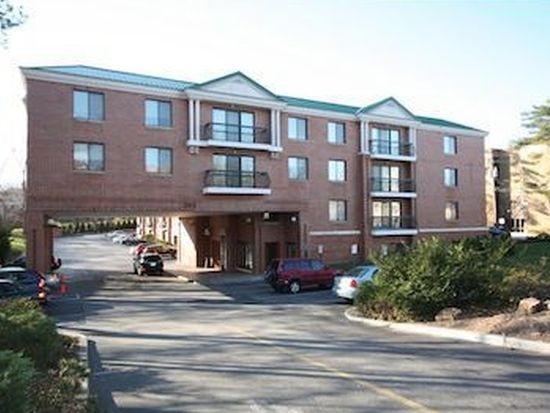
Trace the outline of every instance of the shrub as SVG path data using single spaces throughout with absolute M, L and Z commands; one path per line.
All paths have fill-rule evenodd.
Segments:
M 39 413 L 69 413 L 84 412 L 84 405 L 75 403 L 75 399 L 79 394 L 82 380 L 86 377 L 87 372 L 82 362 L 75 358 L 62 358 L 56 370 L 51 370 L 37 377 L 33 384 L 32 398 L 34 406 L 34 412 Z
M 503 298 L 509 303 L 514 306 L 523 298 L 530 297 L 535 297 L 542 300 L 550 299 L 550 281 L 545 276 L 546 271 L 546 266 L 541 267 L 511 268 L 509 273 L 504 279 L 501 288 Z
M 27 413 L 30 409 L 30 402 L 29 393 L 32 381 L 35 374 L 31 360 L 17 353 L 8 350 L 6 351 L 0 351 L 0 411 L 14 413 Z
M 442 308 L 454 306 L 464 309 L 501 305 L 500 284 L 505 274 L 501 259 L 509 253 L 512 245 L 510 240 L 486 238 L 464 239 L 450 244 L 435 237 L 414 244 L 402 252 L 394 252 L 385 256 L 379 255 L 372 258 L 380 270 L 372 285 L 363 285 L 356 301 L 360 310 L 370 315 L 376 314 L 380 317 L 398 319 L 410 318 L 423 320 L 432 319 Z
M 64 352 L 63 338 L 57 332 L 55 324 L 45 315 L 41 311 L 38 304 L 25 300 L 13 300 L 0 304 L 0 349 L 20 352 L 26 357 L 32 360 L 36 368 L 43 371 L 56 367 Z

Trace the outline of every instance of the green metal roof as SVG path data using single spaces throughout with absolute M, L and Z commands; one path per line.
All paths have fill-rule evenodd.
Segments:
M 290 105 L 312 109 L 324 110 L 350 114 L 355 114 L 359 108 L 354 106 L 332 103 L 300 98 L 285 96 L 278 96 L 283 100 Z
M 76 76 L 103 80 L 137 85 L 170 90 L 182 91 L 194 83 L 190 82 L 165 78 L 112 70 L 80 65 L 74 66 L 57 66 L 35 67 L 27 67 L 30 69 Z
M 444 127 L 449 127 L 456 128 L 465 129 L 473 131 L 485 133 L 485 131 L 453 122 L 442 119 L 435 118 L 431 117 L 421 116 L 416 116 L 416 119 L 425 124 L 427 124 Z
M 233 73 L 202 83 L 197 83 L 186 81 L 113 70 L 81 65 L 72 65 L 70 66 L 57 66 L 29 67 L 23 68 L 42 71 L 109 81 L 175 91 L 183 91 L 188 88 L 206 85 L 236 75 L 243 76 L 261 89 L 292 106 L 349 114 L 364 113 L 388 101 L 393 100 L 412 116 L 422 123 L 436 126 L 457 128 L 479 132 L 485 132 L 478 129 L 442 119 L 415 115 L 410 112 L 393 97 L 389 97 L 385 99 L 363 107 L 353 106 L 308 99 L 286 96 L 278 96 L 240 72 Z

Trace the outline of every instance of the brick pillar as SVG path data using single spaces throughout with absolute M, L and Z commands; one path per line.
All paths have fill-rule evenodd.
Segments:
M 25 231 L 27 243 L 26 250 L 27 267 L 44 273 L 49 272 L 51 263 L 51 258 L 53 254 L 53 229 L 48 226 L 48 217 L 44 214 L 40 212 L 27 212 L 25 219 Z

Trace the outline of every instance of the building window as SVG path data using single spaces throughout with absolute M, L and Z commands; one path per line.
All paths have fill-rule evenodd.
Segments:
M 328 122 L 327 127 L 327 135 L 329 143 L 338 144 L 345 144 L 345 124 L 338 122 Z
M 453 221 L 458 220 L 459 216 L 459 213 L 458 202 L 446 202 L 445 207 L 445 219 L 448 221 Z
M 167 128 L 172 127 L 172 107 L 171 102 L 148 99 L 145 99 L 145 125 L 151 127 L 165 127 Z
M 253 143 L 256 142 L 255 129 L 255 120 L 254 113 L 241 111 L 233 111 L 215 108 L 212 113 L 212 139 L 217 140 L 237 142 Z
M 288 157 L 288 173 L 289 179 L 296 180 L 308 180 L 308 162 L 307 158 L 295 157 Z
M 164 148 L 149 147 L 145 149 L 145 166 L 146 172 L 152 173 L 165 174 L 172 174 L 173 167 L 172 162 L 172 149 Z
M 105 167 L 104 154 L 104 145 L 95 143 L 79 143 L 73 143 L 73 168 L 76 170 L 99 171 L 104 171 Z
M 381 192 L 401 192 L 400 177 L 400 169 L 398 166 L 380 165 L 373 165 L 372 170 L 372 191 Z
M 214 154 L 213 157 L 214 170 L 216 171 L 213 178 L 214 180 L 213 185 L 223 187 L 242 187 L 251 188 L 255 187 L 255 158 L 251 156 L 242 156 L 218 154 Z
M 396 129 L 391 129 L 373 128 L 372 133 L 371 150 L 374 154 L 395 155 L 401 155 L 405 154 L 401 146 L 400 131 Z
M 104 95 L 101 93 L 97 93 L 85 91 L 75 90 L 73 92 L 73 117 L 79 120 L 96 121 L 100 121 L 104 120 Z
M 288 117 L 288 138 L 298 140 L 307 140 L 307 120 L 303 118 Z
M 457 152 L 457 138 L 454 136 L 444 136 L 444 153 L 449 155 L 456 154 Z
M 336 222 L 343 222 L 347 220 L 347 206 L 345 200 L 329 200 L 329 220 Z
M 342 160 L 328 160 L 328 173 L 329 181 L 336 182 L 346 182 L 346 162 Z
M 402 228 L 404 225 L 400 201 L 377 201 L 372 203 L 372 226 L 375 228 Z
M 455 168 L 445 168 L 444 171 L 444 183 L 446 187 L 456 187 L 458 184 L 458 170 Z

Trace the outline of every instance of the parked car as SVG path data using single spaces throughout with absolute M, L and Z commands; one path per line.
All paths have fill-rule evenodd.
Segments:
M 142 240 L 141 240 L 135 236 L 130 236 L 130 237 L 123 239 L 121 243 L 124 245 L 131 246 L 133 246 L 141 244 L 146 244 L 146 241 Z
M 268 266 L 265 273 L 265 281 L 271 285 L 277 291 L 286 291 L 293 294 L 297 294 L 304 288 L 315 286 L 324 287 L 331 287 L 335 277 L 339 274 L 338 270 L 329 267 L 319 259 L 297 258 L 274 259 Z
M 5 267 L 17 267 L 26 268 L 26 256 L 24 255 L 22 255 L 17 258 L 5 264 Z
M 163 262 L 162 257 L 158 254 L 153 254 L 143 254 L 134 258 L 133 265 L 133 269 L 134 273 L 141 276 L 142 275 L 163 274 Z
M 38 293 L 28 291 L 22 288 L 16 283 L 10 280 L 4 279 L 0 279 L 0 302 L 8 299 L 23 298 L 30 299 L 35 300 L 33 299 L 39 300 Z
M 107 232 L 107 236 L 110 238 L 113 238 L 117 236 L 125 234 L 126 232 L 122 230 L 115 230 L 108 233 Z
M 45 303 L 47 299 L 48 288 L 46 284 L 46 280 L 43 275 L 33 270 L 28 270 L 17 267 L 5 267 L 0 269 L 0 280 L 13 282 L 17 286 L 18 294 L 24 296 L 34 299 L 42 303 Z
M 150 254 L 157 254 L 161 255 L 165 259 L 175 259 L 177 252 L 175 248 L 170 246 L 159 244 L 155 244 L 151 245 L 146 245 L 138 250 L 136 246 L 137 255 Z M 140 247 L 140 245 L 137 246 Z
M 9 267 L 13 267 L 26 268 L 26 256 L 23 255 L 12 261 L 7 263 L 3 268 Z M 52 256 L 51 258 L 50 271 L 54 271 L 60 268 L 62 264 L 62 260 L 63 259 Z
M 357 294 L 360 285 L 367 281 L 371 281 L 378 271 L 377 266 L 357 266 L 352 269 L 343 275 L 335 278 L 332 290 L 334 294 L 349 301 L 353 300 Z

